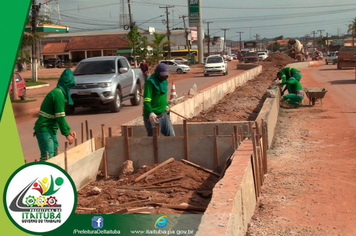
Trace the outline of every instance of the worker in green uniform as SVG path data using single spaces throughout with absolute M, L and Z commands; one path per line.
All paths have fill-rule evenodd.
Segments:
M 298 108 L 301 104 L 304 97 L 304 94 L 303 89 L 300 83 L 294 78 L 292 77 L 286 80 L 286 81 L 279 84 L 281 86 L 287 85 L 288 90 L 289 94 L 283 96 L 280 102 L 281 102 L 281 105 L 284 106 L 283 103 L 285 100 L 290 106 L 286 107 L 289 108 Z
M 302 76 L 301 72 L 297 69 L 290 67 L 285 67 L 277 73 L 277 78 L 282 80 L 282 83 L 285 83 L 287 79 L 291 78 L 295 78 L 299 83 L 302 77 Z M 287 85 L 281 93 L 282 96 L 286 90 L 287 90 L 289 85 L 287 83 Z
M 55 155 L 56 147 L 58 147 L 57 130 L 60 129 L 61 134 L 65 136 L 69 143 L 69 145 L 73 143 L 76 136 L 76 132 L 71 130 L 66 121 L 65 116 L 65 100 L 67 100 L 69 105 L 74 105 L 69 93 L 70 88 L 76 85 L 73 73 L 70 69 L 65 69 L 58 80 L 57 87 L 52 90 L 47 94 L 42 103 L 40 108 L 39 115 L 34 127 L 34 134 L 37 139 L 41 154 L 40 160 L 42 161 L 46 160 L 46 153 L 47 151 L 50 159 Z
M 168 115 L 170 108 L 167 99 L 168 84 L 167 79 L 169 74 L 167 64 L 161 63 L 157 65 L 154 73 L 149 76 L 145 78 L 144 92 L 143 99 L 143 115 L 145 127 L 147 131 L 148 136 L 153 136 L 152 128 L 155 127 L 156 123 L 160 123 L 160 131 L 163 135 L 168 136 L 175 136 L 175 133 L 172 124 Z

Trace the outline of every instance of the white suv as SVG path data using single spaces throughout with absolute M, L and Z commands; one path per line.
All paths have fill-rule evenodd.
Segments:
M 222 56 L 211 56 L 207 57 L 204 68 L 204 76 L 208 76 L 211 74 L 220 74 L 227 75 L 228 73 L 228 68 L 227 63 Z
M 325 61 L 326 65 L 329 65 L 327 64 L 332 63 L 334 66 L 337 62 L 338 56 L 338 51 L 333 51 L 335 52 L 331 52 L 328 56 L 327 54 Z

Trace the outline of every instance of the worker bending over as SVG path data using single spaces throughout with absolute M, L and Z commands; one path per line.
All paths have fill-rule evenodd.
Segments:
M 57 130 L 60 129 L 62 136 L 63 134 L 71 145 L 76 137 L 76 132 L 71 130 L 66 121 L 65 116 L 65 100 L 67 100 L 69 105 L 74 105 L 69 93 L 70 88 L 76 85 L 73 73 L 70 69 L 65 69 L 58 80 L 57 87 L 52 90 L 47 94 L 42 103 L 40 108 L 39 115 L 34 127 L 34 135 L 36 136 L 41 153 L 40 161 L 46 160 L 46 152 L 48 152 L 50 159 L 55 155 L 56 147 L 58 147 Z

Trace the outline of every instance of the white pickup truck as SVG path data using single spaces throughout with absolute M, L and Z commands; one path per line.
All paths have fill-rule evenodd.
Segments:
M 84 59 L 80 61 L 73 73 L 74 74 L 77 85 L 70 89 L 70 95 L 75 105 L 70 105 L 66 104 L 66 114 L 73 114 L 76 107 L 97 107 L 105 105 L 108 106 L 111 112 L 116 112 L 120 111 L 122 101 L 130 99 L 131 105 L 136 106 L 140 104 L 141 100 L 140 94 L 143 83 L 143 76 L 140 69 L 132 69 L 126 58 L 122 56 L 108 56 L 104 57 L 96 57 Z

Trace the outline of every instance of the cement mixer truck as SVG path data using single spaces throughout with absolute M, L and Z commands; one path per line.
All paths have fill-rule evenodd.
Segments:
M 303 46 L 299 40 L 295 39 L 290 39 L 288 42 L 288 51 L 287 49 L 288 54 L 291 58 L 296 59 L 298 61 L 304 61 L 305 59 L 304 53 L 303 50 Z

